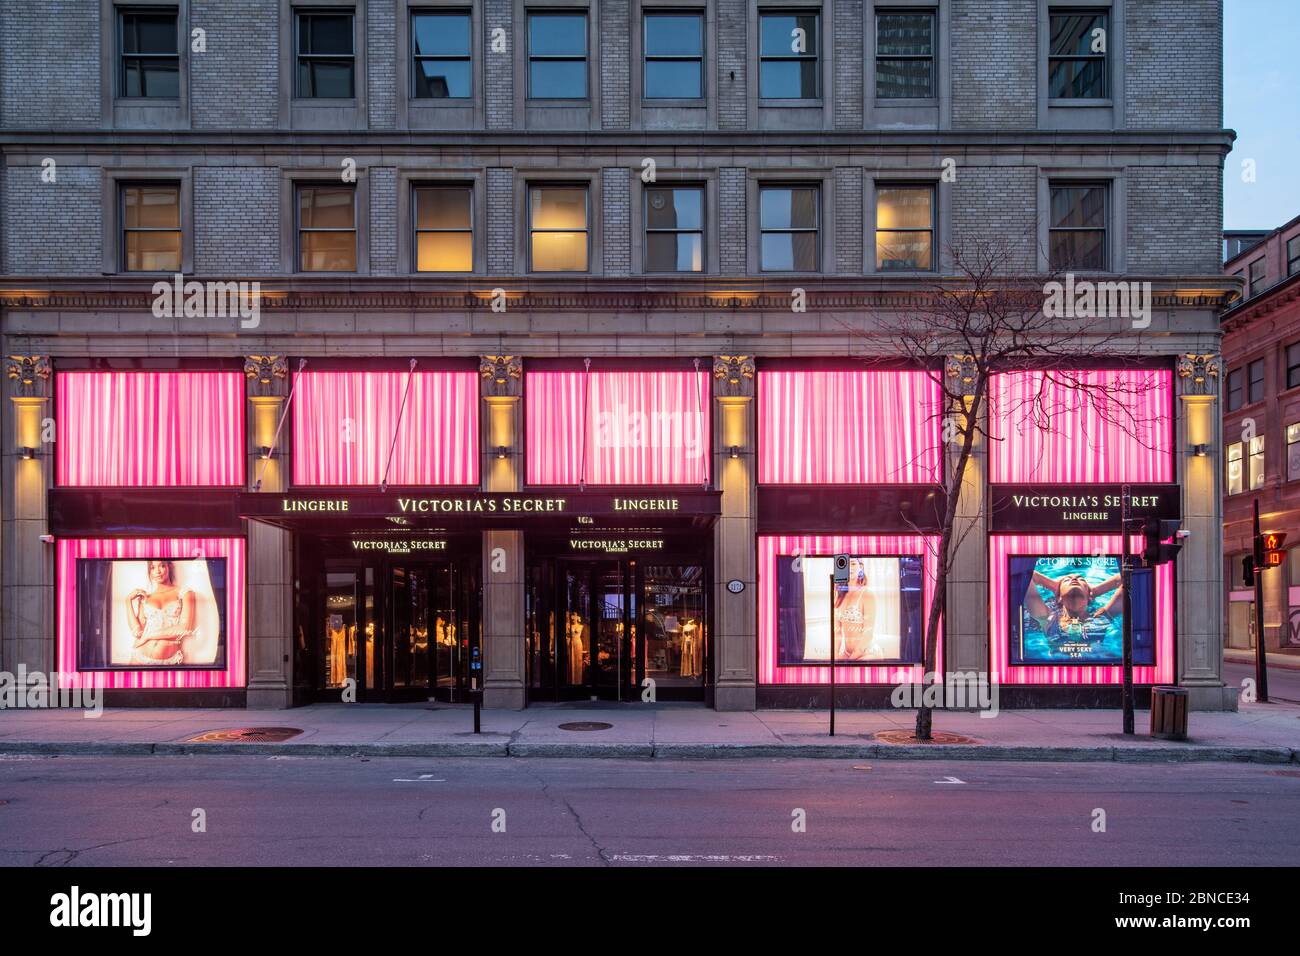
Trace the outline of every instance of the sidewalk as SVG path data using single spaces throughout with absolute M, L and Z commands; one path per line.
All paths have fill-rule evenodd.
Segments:
M 1270 667 L 1278 667 L 1286 669 L 1300 669 L 1300 648 L 1286 648 L 1279 650 L 1272 650 L 1266 651 L 1266 664 Z M 1256 660 L 1256 652 L 1250 649 L 1226 648 L 1224 652 L 1224 659 L 1236 662 L 1254 664 Z
M 536 705 L 523 711 L 483 711 L 481 735 L 472 734 L 472 710 L 468 705 L 430 704 L 400 705 L 324 704 L 279 711 L 191 709 L 108 709 L 92 720 L 75 710 L 0 710 L 0 754 L 227 754 L 323 756 L 432 756 L 683 758 L 787 757 L 791 758 L 1048 760 L 1067 761 L 1195 761 L 1224 760 L 1300 764 L 1300 707 L 1288 704 L 1243 704 L 1238 713 L 1192 713 L 1188 742 L 1161 741 L 1147 737 L 1148 711 L 1136 712 L 1137 736 L 1124 738 L 1118 710 L 1006 710 L 991 719 L 972 713 L 936 711 L 935 731 L 974 737 L 975 743 L 919 744 L 882 742 L 873 735 L 883 731 L 912 731 L 912 711 L 842 711 L 837 714 L 837 737 L 828 737 L 826 711 L 773 711 L 722 713 L 694 704 L 600 704 Z M 191 742 L 199 734 L 253 727 L 294 728 L 302 731 L 284 742 Z M 561 724 L 595 722 L 611 725 L 601 729 L 563 729 Z

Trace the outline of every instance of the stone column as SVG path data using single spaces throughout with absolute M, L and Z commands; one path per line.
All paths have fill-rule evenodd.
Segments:
M 247 588 L 248 664 L 247 708 L 253 709 L 281 709 L 292 705 L 293 613 L 292 564 L 292 533 L 252 520 L 248 524 Z M 288 366 L 283 356 L 248 356 L 245 366 L 249 411 L 247 483 L 251 490 L 279 494 L 285 490 L 288 458 L 278 446 L 268 459 L 264 455 L 273 443 L 286 400 Z
M 714 533 L 713 653 L 715 668 L 715 708 L 721 711 L 756 709 L 756 640 L 757 630 L 756 533 L 756 479 L 754 385 L 755 367 L 751 356 L 721 355 L 715 357 L 713 370 L 715 403 L 712 435 L 715 487 L 722 492 L 721 511 Z M 727 586 L 733 579 L 744 583 L 741 593 L 732 593 Z
M 524 596 L 524 533 L 519 530 L 491 530 L 482 532 L 482 644 L 485 707 L 518 710 L 526 705 L 526 652 Z M 480 435 L 482 486 L 486 492 L 515 492 L 522 488 L 522 440 L 521 403 L 522 361 L 515 356 L 483 355 L 480 364 L 483 419 Z
M 0 669 L 12 672 L 22 663 L 30 670 L 51 671 L 55 668 L 54 547 L 40 540 L 47 532 L 47 490 L 53 481 L 54 430 L 48 417 L 51 367 L 47 356 L 10 356 L 7 370 L 13 385 L 10 407 L 7 411 L 0 460 L 5 471 L 2 538 L 3 592 L 0 602 Z
M 983 435 L 977 433 L 960 491 L 954 529 L 957 541 L 952 557 L 947 593 L 949 610 L 960 608 L 962 613 L 946 615 L 942 661 L 946 672 L 987 672 L 989 664 L 988 645 L 989 626 L 988 585 L 988 516 L 984 495 L 988 452 Z M 945 371 L 949 392 L 970 396 L 975 384 L 974 359 L 970 356 L 953 356 L 948 359 Z M 960 435 L 957 440 L 943 443 L 945 468 L 954 469 L 960 448 Z
M 1179 387 L 1177 453 L 1181 459 L 1183 528 L 1190 532 L 1177 561 L 1177 683 L 1189 689 L 1190 705 L 1197 709 L 1236 709 L 1236 691 L 1224 687 L 1222 676 L 1223 648 L 1223 565 L 1221 503 L 1221 422 L 1217 400 L 1220 372 L 1220 356 L 1207 354 L 1180 356 L 1177 368 Z

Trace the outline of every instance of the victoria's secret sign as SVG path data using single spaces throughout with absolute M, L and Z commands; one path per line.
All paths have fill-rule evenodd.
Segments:
M 1124 485 L 993 485 L 991 491 L 990 531 L 1018 531 L 1089 530 L 1118 532 L 1123 508 Z M 1130 518 L 1181 518 L 1181 488 L 1176 485 L 1134 484 L 1128 486 Z

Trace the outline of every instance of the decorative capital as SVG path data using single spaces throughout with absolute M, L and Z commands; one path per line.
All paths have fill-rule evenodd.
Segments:
M 951 388 L 950 395 L 954 392 L 963 396 L 974 395 L 977 372 L 975 356 L 967 354 L 949 356 L 946 361 L 945 374 Z
M 1183 394 L 1217 396 L 1220 373 L 1220 356 L 1213 354 L 1186 354 L 1179 357 L 1176 368 L 1177 375 L 1181 382 Z
M 719 394 L 725 396 L 751 396 L 754 390 L 755 366 L 752 356 L 740 355 L 720 355 L 715 358 L 712 375 L 719 384 Z
M 287 380 L 287 361 L 284 356 L 270 355 L 251 355 L 246 358 L 244 370 L 247 379 L 254 384 L 254 390 L 259 394 L 268 394 L 274 391 L 275 380 Z
M 8 377 L 15 382 L 14 389 L 17 396 L 37 396 L 45 393 L 45 385 L 51 377 L 51 364 L 48 356 L 10 356 L 8 364 Z
M 516 356 L 500 355 L 486 355 L 481 357 L 480 372 L 483 394 L 489 396 L 513 396 L 520 394 L 522 374 L 522 359 Z

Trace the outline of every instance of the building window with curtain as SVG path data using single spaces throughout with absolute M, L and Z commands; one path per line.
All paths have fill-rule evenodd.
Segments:
M 472 65 L 471 14 L 466 11 L 421 11 L 412 11 L 410 34 L 413 76 L 413 97 L 419 99 L 464 99 L 473 96 Z
M 647 272 L 703 272 L 704 204 L 704 189 L 699 186 L 655 186 L 645 190 L 645 268 Z
M 182 240 L 180 206 L 180 186 L 173 184 L 133 184 L 121 186 L 121 231 L 122 269 L 128 272 L 160 272 L 174 273 L 182 271 Z
M 1049 16 L 1048 96 L 1053 99 L 1104 99 L 1110 96 L 1109 87 L 1107 51 L 1109 47 L 1108 12 L 1103 10 L 1061 9 L 1052 9 Z
M 819 267 L 819 243 L 820 189 L 816 186 L 762 186 L 760 190 L 760 263 L 761 271 L 802 272 L 816 272 Z
M 589 212 L 587 186 L 532 186 L 529 190 L 529 228 L 530 270 L 534 272 L 586 272 L 589 267 Z
M 1244 477 L 1243 464 L 1244 446 L 1242 442 L 1235 442 L 1228 445 L 1226 451 L 1226 482 L 1229 496 L 1242 493 L 1244 489 Z
M 466 186 L 432 186 L 414 188 L 416 272 L 469 272 L 473 270 L 472 187 Z
M 1257 436 L 1249 439 L 1249 459 L 1248 463 L 1249 477 L 1249 486 L 1252 491 L 1264 487 L 1265 475 L 1265 436 Z
M 882 185 L 876 188 L 876 271 L 928 271 L 934 268 L 933 250 L 935 229 L 934 216 L 934 190 L 932 186 Z
M 355 192 L 351 187 L 299 186 L 298 191 L 298 222 L 299 270 L 303 272 L 356 272 L 357 262 L 355 200 Z
M 1287 472 L 1287 480 L 1300 480 L 1300 422 L 1286 426 Z
M 759 97 L 765 99 L 813 100 L 820 98 L 820 14 L 815 11 L 764 11 L 759 13 Z
M 876 13 L 876 96 L 880 99 L 933 98 L 935 93 L 934 11 L 902 10 Z

